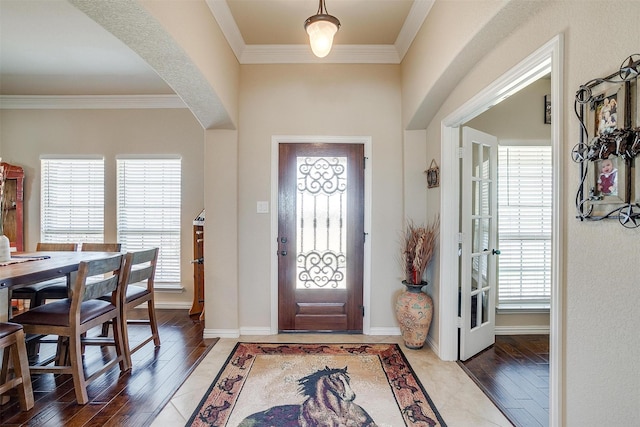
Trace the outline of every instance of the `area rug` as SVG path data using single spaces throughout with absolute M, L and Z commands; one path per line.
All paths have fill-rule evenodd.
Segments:
M 318 344 L 238 343 L 230 355 L 189 420 L 187 426 L 287 427 L 292 426 L 442 426 L 446 425 L 397 344 Z

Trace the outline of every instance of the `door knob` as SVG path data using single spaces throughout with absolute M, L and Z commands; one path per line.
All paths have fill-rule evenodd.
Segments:
M 500 250 L 492 249 L 492 254 L 495 255 L 500 255 L 501 253 L 501 251 Z

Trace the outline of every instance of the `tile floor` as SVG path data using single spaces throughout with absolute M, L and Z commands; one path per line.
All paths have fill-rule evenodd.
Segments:
M 441 361 L 430 349 L 410 350 L 401 345 L 402 350 L 448 426 L 453 427 L 493 427 L 497 426 L 510 427 L 513 426 L 456 363 Z M 386 336 L 315 334 L 282 334 L 270 336 L 242 336 L 238 339 L 220 339 L 181 387 L 150 426 L 159 427 L 185 425 L 213 380 L 237 342 L 305 342 L 318 343 L 323 342 L 346 343 L 402 343 L 401 336 Z

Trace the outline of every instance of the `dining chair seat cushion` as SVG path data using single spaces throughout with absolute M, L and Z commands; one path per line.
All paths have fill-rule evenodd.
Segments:
M 69 313 L 71 304 L 71 300 L 67 298 L 40 306 L 14 317 L 12 321 L 22 324 L 62 326 L 69 326 Z M 80 324 L 83 324 L 96 318 L 114 309 L 114 305 L 110 302 L 98 299 L 93 299 L 81 303 Z
M 126 303 L 130 302 L 143 296 L 152 293 L 145 287 L 133 285 L 128 285 L 126 291 Z M 108 294 L 101 297 L 102 300 L 111 300 L 111 294 Z
M 10 322 L 0 322 L 0 339 L 1 339 L 14 333 L 22 329 L 22 325 Z
M 46 288 L 47 291 L 58 290 L 58 289 L 62 292 L 67 292 L 67 287 L 66 278 L 58 278 L 40 282 L 13 290 L 13 295 L 19 294 L 23 292 L 38 292 Z

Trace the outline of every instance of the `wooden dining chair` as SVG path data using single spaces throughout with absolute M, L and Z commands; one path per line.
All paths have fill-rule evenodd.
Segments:
M 106 252 L 121 252 L 121 243 L 82 243 L 80 251 Z
M 69 298 L 49 303 L 35 308 L 15 317 L 13 321 L 22 324 L 26 333 L 42 335 L 57 335 L 66 343 L 58 346 L 58 356 L 55 366 L 47 365 L 30 365 L 31 373 L 63 373 L 72 374 L 77 403 L 88 404 L 87 385 L 119 363 L 121 372 L 129 370 L 126 360 L 121 332 L 122 328 L 121 319 L 123 282 L 120 278 L 123 265 L 123 255 L 115 255 L 110 257 L 80 263 L 76 279 L 71 289 Z M 113 340 L 105 341 L 99 345 L 114 345 L 116 356 L 105 362 L 104 366 L 89 375 L 85 374 L 82 356 L 82 335 L 92 328 L 100 325 L 112 319 L 115 323 Z M 100 298 L 107 293 L 111 293 L 110 302 Z M 100 279 L 88 281 L 90 277 Z
M 125 284 L 123 288 L 122 323 L 123 328 L 122 333 L 128 366 L 132 367 L 131 354 L 137 351 L 152 340 L 156 348 L 161 345 L 155 311 L 154 288 L 154 281 L 159 249 L 155 248 L 132 252 L 128 252 L 125 256 L 122 280 Z M 130 343 L 128 325 L 135 324 L 148 324 L 150 328 L 150 334 L 132 348 Z M 140 320 L 128 319 L 128 312 L 145 303 L 147 304 L 147 319 Z M 104 323 L 102 335 L 107 336 L 109 323 Z
M 34 407 L 34 399 L 29 367 L 25 343 L 25 336 L 22 325 L 15 323 L 6 323 L 0 323 L 0 347 L 3 351 L 2 364 L 2 368 L 0 374 L 0 396 L 12 389 L 17 388 L 20 407 L 23 411 L 27 411 Z M 14 377 L 9 380 L 9 362 L 11 358 L 14 373 Z
M 43 304 L 48 299 L 60 299 L 67 298 L 68 288 L 68 284 L 66 278 L 63 277 L 49 280 L 13 290 L 11 297 L 13 299 L 25 299 L 30 301 L 29 307 L 32 308 Z M 77 251 L 77 243 L 53 243 L 39 242 L 36 247 L 36 251 Z

